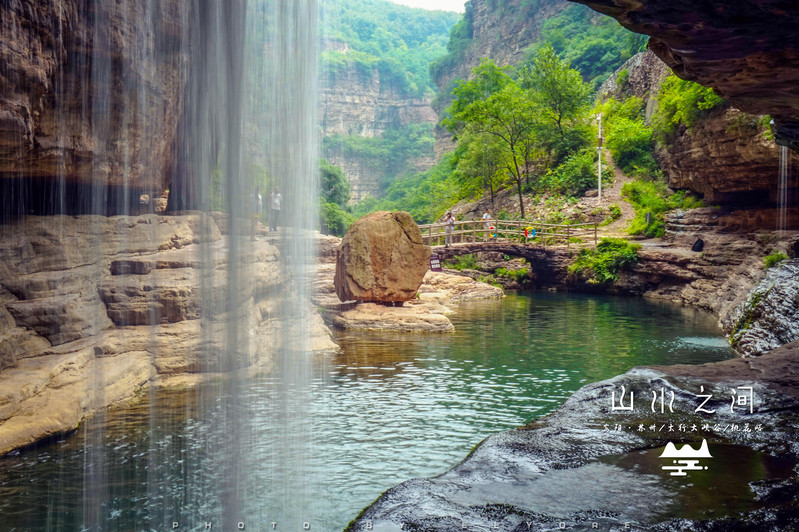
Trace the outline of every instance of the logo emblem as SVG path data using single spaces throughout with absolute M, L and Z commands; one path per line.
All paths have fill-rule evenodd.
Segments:
M 707 439 L 703 439 L 699 449 L 695 450 L 690 444 L 685 444 L 678 450 L 672 441 L 668 443 L 659 458 L 673 459 L 672 462 L 675 465 L 663 465 L 661 470 L 670 471 L 670 476 L 687 476 L 686 471 L 708 470 L 708 466 L 699 466 L 700 459 L 705 458 L 712 458 L 708 448 Z

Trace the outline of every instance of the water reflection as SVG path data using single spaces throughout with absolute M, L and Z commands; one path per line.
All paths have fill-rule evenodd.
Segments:
M 72 438 L 0 459 L 0 514 L 11 529 L 81 529 L 88 488 L 104 496 L 98 503 L 104 530 L 166 529 L 175 521 L 200 531 L 209 520 L 217 530 L 234 528 L 239 521 L 251 524 L 248 529 L 267 529 L 273 521 L 298 530 L 306 520 L 317 530 L 339 530 L 385 489 L 409 478 L 439 474 L 454 465 L 488 434 L 524 424 L 553 410 L 582 384 L 610 377 L 641 364 L 700 363 L 731 357 L 712 317 L 692 309 L 631 299 L 545 293 L 467 304 L 452 318 L 458 332 L 444 335 L 411 335 L 341 332 L 336 335 L 343 348 L 339 355 L 314 359 L 309 390 L 288 390 L 282 370 L 249 381 L 249 388 L 231 393 L 232 382 L 218 381 L 193 390 L 164 390 L 148 393 L 139 404 L 109 412 L 103 420 L 89 420 Z M 101 434 L 108 470 L 94 476 L 84 468 L 84 443 Z M 235 482 L 231 482 L 222 456 L 233 433 L 241 435 Z M 232 486 L 241 504 L 238 516 L 223 515 L 224 486 Z M 299 435 L 311 433 L 312 441 L 301 440 Z M 302 508 L 287 514 L 285 507 Z M 247 426 L 230 427 L 234 420 Z

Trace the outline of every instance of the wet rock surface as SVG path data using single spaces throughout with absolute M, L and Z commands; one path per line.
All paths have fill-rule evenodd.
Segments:
M 779 346 L 799 339 L 799 259 L 791 259 L 783 262 L 769 269 L 763 278 L 751 291 L 747 299 L 732 311 L 723 322 L 725 333 L 729 335 L 736 350 L 746 356 L 756 356 Z
M 431 252 L 430 248 L 423 244 L 420 230 L 408 213 L 379 211 L 365 216 L 354 223 L 342 240 L 337 253 L 336 270 L 334 279 L 336 292 L 341 301 L 357 300 L 361 301 L 404 302 L 414 298 L 428 268 Z
M 799 510 L 796 467 L 799 449 L 793 435 L 799 415 L 799 343 L 792 343 L 754 360 L 737 359 L 713 364 L 638 368 L 618 377 L 582 387 L 555 412 L 521 429 L 489 436 L 459 465 L 437 477 L 407 481 L 387 491 L 350 524 L 349 530 L 506 530 L 513 531 L 565 529 L 574 530 L 709 530 L 751 529 L 788 530 L 799 526 Z M 703 460 L 699 470 L 688 470 L 685 477 L 671 476 L 671 460 L 660 457 L 667 443 L 690 443 L 696 451 L 706 439 L 712 458 Z M 633 406 L 632 410 L 613 410 L 613 406 Z M 625 402 L 618 404 L 619 394 L 625 393 Z M 741 405 L 743 395 L 752 401 Z

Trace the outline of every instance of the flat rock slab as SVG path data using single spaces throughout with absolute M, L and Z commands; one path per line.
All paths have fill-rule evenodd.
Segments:
M 372 303 L 362 303 L 349 310 L 342 312 L 333 319 L 334 325 L 340 328 L 354 330 L 413 332 L 454 332 L 454 326 L 445 315 L 452 311 L 440 304 L 418 302 L 420 303 L 408 303 L 402 307 L 393 307 Z

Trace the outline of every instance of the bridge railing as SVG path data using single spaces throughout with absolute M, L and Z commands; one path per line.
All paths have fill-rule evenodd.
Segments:
M 512 220 L 481 220 L 455 221 L 452 233 L 452 243 L 500 241 L 505 242 L 512 241 L 526 244 L 579 246 L 596 245 L 598 240 L 597 229 L 597 223 L 565 224 L 549 224 L 541 222 L 535 222 Z M 419 225 L 424 242 L 428 245 L 432 246 L 445 244 L 446 236 L 446 223 L 429 224 Z

